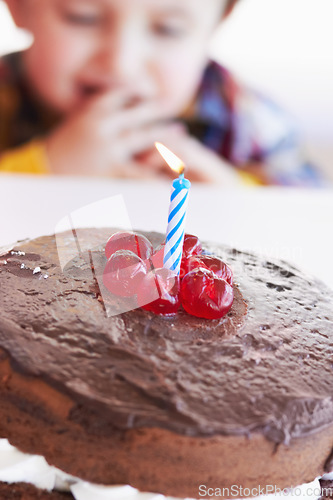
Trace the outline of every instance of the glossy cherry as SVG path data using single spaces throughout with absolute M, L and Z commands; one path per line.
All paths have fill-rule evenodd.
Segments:
M 200 240 L 196 236 L 189 234 L 185 234 L 184 238 L 182 258 L 181 265 L 180 274 L 180 278 L 183 278 L 187 272 L 187 263 L 188 259 L 192 257 L 192 256 L 201 255 L 202 251 L 202 246 Z
M 191 256 L 196 255 L 200 255 L 202 252 L 202 246 L 200 241 L 197 236 L 196 236 L 189 234 L 185 234 L 184 238 L 183 249 L 183 258 L 188 258 Z
M 112 235 L 109 239 L 106 244 L 105 250 L 105 254 L 108 260 L 117 250 L 128 250 L 132 252 L 144 260 L 150 257 L 153 251 L 153 247 L 150 241 L 144 236 L 138 233 L 130 232 L 117 232 Z
M 231 308 L 233 301 L 233 287 L 223 279 L 218 277 L 210 270 L 203 268 L 198 268 L 185 275 L 181 283 L 181 302 L 183 307 L 188 313 L 198 317 L 209 319 L 217 319 L 223 317 Z
M 147 263 L 147 268 L 157 269 L 163 267 L 165 243 L 162 243 L 155 249 L 149 259 L 149 263 L 145 262 Z
M 141 285 L 143 279 L 147 273 L 146 265 L 140 257 L 134 253 L 128 250 L 117 250 L 109 259 L 105 267 L 103 275 L 103 283 L 110 292 L 121 297 L 129 297 L 135 295 Z
M 233 275 L 232 271 L 226 263 L 221 259 L 217 257 L 206 255 L 202 255 L 198 256 L 194 256 L 187 260 L 186 267 L 187 273 L 197 268 L 202 267 L 211 271 L 218 277 L 223 279 L 229 283 L 232 287 L 233 281 Z
M 137 302 L 143 309 L 154 312 L 155 314 L 168 315 L 175 314 L 178 310 L 180 305 L 179 286 L 179 278 L 173 271 L 162 268 L 160 269 L 156 269 L 148 273 L 143 280 L 139 288 L 137 296 Z

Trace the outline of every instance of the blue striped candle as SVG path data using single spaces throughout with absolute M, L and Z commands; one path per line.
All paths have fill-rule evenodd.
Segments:
M 184 176 L 184 171 L 185 167 L 182 161 L 162 144 L 157 143 L 156 146 L 161 155 L 173 170 L 179 173 L 179 177 L 173 181 L 170 203 L 165 247 L 164 254 L 163 267 L 174 271 L 179 275 L 181 263 L 185 230 L 185 226 L 186 214 L 191 183 Z

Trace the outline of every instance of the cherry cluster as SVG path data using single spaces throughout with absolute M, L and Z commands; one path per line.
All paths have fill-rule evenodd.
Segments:
M 119 232 L 112 235 L 106 244 L 105 251 L 107 261 L 103 275 L 103 283 L 110 292 L 121 297 L 131 297 L 136 296 L 138 306 L 155 314 L 166 315 L 176 314 L 181 305 L 188 314 L 207 319 L 217 319 L 223 317 L 231 308 L 233 301 L 233 275 L 231 269 L 218 257 L 202 254 L 202 245 L 196 236 L 186 234 L 184 240 L 181 267 L 179 275 L 172 271 L 163 267 L 163 261 L 165 242 L 154 250 L 150 241 L 144 236 L 137 233 Z

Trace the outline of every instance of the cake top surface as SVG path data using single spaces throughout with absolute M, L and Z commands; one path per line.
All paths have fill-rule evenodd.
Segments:
M 122 432 L 127 429 L 141 427 L 162 427 L 185 435 L 198 436 L 221 434 L 247 434 L 258 431 L 277 443 L 310 433 L 333 422 L 333 293 L 324 285 L 284 262 L 268 260 L 262 257 L 211 244 L 204 245 L 205 250 L 220 257 L 234 270 L 235 286 L 235 301 L 227 316 L 219 320 L 206 320 L 193 317 L 182 311 L 171 317 L 163 317 L 138 309 L 111 317 L 107 316 L 96 279 L 96 262 L 102 270 L 105 260 L 103 248 L 110 234 L 110 229 L 81 229 L 79 239 L 89 243 L 94 258 L 95 268 L 93 273 L 88 261 L 77 257 L 60 270 L 55 236 L 47 236 L 18 244 L 0 257 L 0 348 L 9 355 L 13 369 L 21 373 L 38 377 L 73 399 L 81 408 L 79 419 L 92 431 L 97 427 L 104 432 Z M 73 233 L 64 233 L 61 238 L 63 248 L 73 245 Z M 148 236 L 155 246 L 162 240 L 162 235 L 151 232 Z

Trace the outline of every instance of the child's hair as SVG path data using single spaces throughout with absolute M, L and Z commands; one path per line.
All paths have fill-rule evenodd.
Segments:
M 237 2 L 238 4 L 239 0 L 228 0 L 227 5 L 227 9 L 231 9 L 231 7 L 233 7 Z
M 239 2 L 239 0 L 228 0 L 227 4 L 226 5 L 225 11 L 225 15 L 229 14 L 233 8 L 235 4 Z

